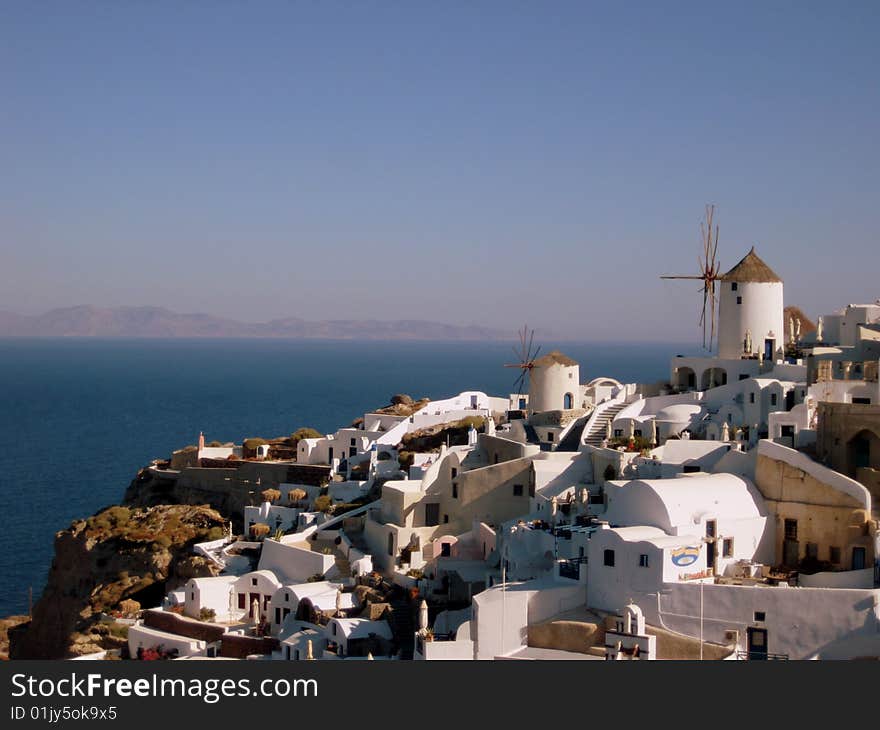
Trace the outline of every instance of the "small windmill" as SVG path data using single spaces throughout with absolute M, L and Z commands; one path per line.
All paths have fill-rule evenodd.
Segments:
M 699 275 L 662 275 L 660 279 L 684 279 L 697 280 L 704 283 L 700 290 L 703 295 L 702 311 L 699 323 L 703 331 L 703 348 L 711 350 L 715 334 L 716 320 L 716 306 L 715 283 L 719 278 L 720 267 L 716 259 L 718 243 L 718 226 L 713 224 L 715 205 L 706 205 L 706 221 L 701 223 L 701 235 L 703 247 L 703 253 L 698 258 Z M 706 345 L 707 323 L 709 327 L 708 349 Z M 708 310 L 708 324 L 707 321 L 707 308 Z
M 523 396 L 523 386 L 527 377 L 534 366 L 534 361 L 540 350 L 540 346 L 533 348 L 534 329 L 529 330 L 526 324 L 522 329 L 518 331 L 519 343 L 519 348 L 514 346 L 513 349 L 518 361 L 517 363 L 505 364 L 504 367 L 511 368 L 519 368 L 521 371 L 514 384 L 515 393 L 519 396 Z

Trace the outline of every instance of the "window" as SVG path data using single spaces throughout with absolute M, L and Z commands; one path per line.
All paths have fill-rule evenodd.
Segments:
M 683 473 L 696 473 L 701 471 L 700 466 L 695 464 L 687 464 L 683 466 Z
M 776 393 L 772 393 L 770 397 L 770 402 L 772 406 L 777 406 L 778 396 Z
M 749 393 L 749 402 L 752 404 L 756 403 L 755 402 L 755 394 L 756 393 L 753 392 Z
M 514 484 L 513 487 L 513 495 L 516 496 L 522 496 L 523 494 L 523 485 L 521 484 Z
M 453 482 L 452 485 L 452 498 L 458 498 L 458 487 L 457 483 Z
M 353 457 L 357 455 L 357 448 L 355 447 L 351 447 L 349 451 L 349 457 Z
M 331 631 L 333 635 L 336 635 L 337 631 L 337 626 L 334 622 L 334 624 L 332 624 L 332 627 Z
M 764 622 L 766 619 L 766 615 L 764 611 L 754 611 L 754 622 Z
M 732 282 L 731 285 L 731 291 L 737 291 L 738 289 L 738 283 L 736 282 Z
M 749 378 L 749 375 L 746 373 L 741 373 L 738 375 L 738 379 L 740 380 L 744 380 Z
M 454 479 L 457 477 L 458 470 L 454 467 L 452 467 L 451 470 L 451 478 Z
M 733 557 L 733 538 L 724 538 L 722 548 L 722 553 L 723 557 Z
M 287 593 L 284 594 L 285 602 L 289 602 L 289 594 Z
M 835 564 L 839 564 L 841 561 L 841 551 L 840 547 L 831 546 L 829 549 L 829 559 L 831 563 Z
M 642 430 L 640 429 L 634 429 L 634 437 L 642 437 Z
M 615 554 L 614 550 L 608 549 L 604 549 L 604 565 L 610 567 L 614 567 L 615 563 Z
M 237 604 L 239 609 L 245 609 L 245 594 L 243 593 L 238 593 L 237 598 Z
M 870 405 L 872 400 L 868 397 L 852 397 L 852 404 L 857 404 Z
M 797 520 L 791 519 L 785 519 L 784 524 L 784 534 L 786 540 L 797 540 Z
M 444 524 L 449 522 L 449 518 L 448 514 L 444 514 L 444 516 L 443 520 Z
M 194 601 L 195 601 L 195 593 L 193 592 L 191 592 L 191 600 Z
M 639 557 L 639 567 L 643 567 L 645 568 L 649 567 L 648 564 L 648 555 L 646 554 L 640 554 Z
M 623 429 L 614 429 L 613 435 L 616 438 L 622 437 L 623 433 Z
M 356 444 L 356 440 L 355 438 L 351 438 L 350 442 L 350 446 L 355 446 Z
M 782 425 L 781 428 L 781 437 L 786 438 L 790 437 L 794 437 L 794 425 Z
M 806 559 L 811 560 L 818 560 L 818 544 L 814 543 L 806 543 L 805 554 Z
M 548 432 L 547 435 L 547 441 L 549 442 L 553 442 L 554 438 L 554 433 L 552 432 Z
M 705 529 L 706 537 L 712 538 L 716 537 L 716 520 L 707 520 Z
M 257 578 L 252 578 L 252 586 L 257 586 L 258 581 Z
M 737 301 L 735 302 L 739 305 L 743 304 L 742 303 L 742 296 L 737 296 Z

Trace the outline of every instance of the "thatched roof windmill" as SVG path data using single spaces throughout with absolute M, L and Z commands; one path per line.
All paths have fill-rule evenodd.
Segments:
M 703 253 L 698 258 L 698 265 L 699 273 L 694 275 L 662 275 L 660 279 L 688 279 L 701 281 L 703 285 L 700 290 L 703 295 L 702 309 L 699 324 L 703 331 L 703 348 L 711 350 L 715 335 L 716 321 L 716 306 L 715 283 L 720 277 L 720 266 L 716 259 L 718 243 L 718 226 L 713 224 L 715 205 L 706 205 L 706 220 L 701 223 L 701 236 L 703 248 Z M 707 309 L 708 311 L 709 343 L 707 348 Z

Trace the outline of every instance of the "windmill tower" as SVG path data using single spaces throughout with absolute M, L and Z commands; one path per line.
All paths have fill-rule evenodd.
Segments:
M 702 308 L 699 323 L 703 333 L 703 345 L 704 349 L 712 350 L 716 327 L 716 305 L 715 284 L 719 277 L 720 268 L 716 258 L 718 243 L 718 226 L 713 224 L 715 205 L 706 205 L 706 221 L 701 224 L 701 235 L 703 252 L 698 258 L 698 267 L 699 273 L 694 275 L 662 275 L 660 279 L 681 279 L 696 280 L 702 282 L 702 287 L 698 290 L 703 294 Z M 708 328 L 708 345 L 707 342 L 707 326 Z
M 521 371 L 513 385 L 517 410 L 525 410 L 526 406 L 524 394 L 526 377 L 530 378 L 531 371 L 534 366 L 534 360 L 540 350 L 540 346 L 533 349 L 534 330 L 529 330 L 526 324 L 518 331 L 519 347 L 513 347 L 518 362 L 503 365 L 507 368 L 517 368 Z
M 718 357 L 724 359 L 737 359 L 743 356 L 762 355 L 764 360 L 771 363 L 780 357 L 784 342 L 784 285 L 782 279 L 759 258 L 753 246 L 747 255 L 720 279 L 718 346 Z M 747 338 L 751 347 L 749 352 L 745 352 L 744 341 L 746 333 L 752 334 Z

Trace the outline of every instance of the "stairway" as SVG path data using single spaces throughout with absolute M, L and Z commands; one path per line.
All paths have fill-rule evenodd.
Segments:
M 626 403 L 623 402 L 612 405 L 599 414 L 587 433 L 583 441 L 586 444 L 593 446 L 599 447 L 606 436 L 607 424 L 613 421 L 621 410 L 626 407 Z
M 557 444 L 556 451 L 569 452 L 577 452 L 580 444 L 584 429 L 589 419 L 591 414 L 588 414 L 577 419 L 564 436 Z
M 415 624 L 413 618 L 413 611 L 409 600 L 403 596 L 393 598 L 390 602 L 391 612 L 389 621 L 394 636 L 400 649 L 401 659 L 409 660 L 413 659 Z

